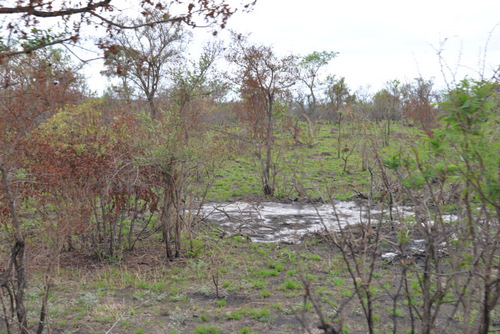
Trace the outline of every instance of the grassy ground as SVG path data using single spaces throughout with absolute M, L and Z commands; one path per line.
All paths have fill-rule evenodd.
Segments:
M 71 253 L 63 253 L 58 271 L 53 277 L 53 286 L 49 302 L 49 328 L 52 333 L 276 333 L 322 333 L 315 327 L 320 323 L 311 301 L 304 298 L 304 281 L 312 287 L 312 295 L 320 307 L 326 320 L 343 329 L 344 333 L 367 333 L 366 320 L 342 256 L 327 239 L 319 235 L 311 236 L 300 245 L 252 243 L 240 236 L 220 240 L 214 234 L 205 234 L 202 247 L 195 258 L 182 258 L 170 264 L 165 264 L 160 243 L 144 245 L 132 253 L 126 253 L 120 264 L 95 262 L 91 259 Z M 375 295 L 374 316 L 378 333 L 394 332 L 400 333 L 411 332 L 407 304 L 402 296 L 394 298 L 399 283 L 400 266 L 378 258 L 371 290 Z M 36 275 L 29 280 L 28 303 L 31 324 L 35 324 L 42 291 L 42 279 Z M 453 319 L 439 318 L 436 329 L 444 333 L 458 333 L 459 312 Z M 500 322 L 500 312 L 496 312 L 494 322 Z M 443 305 L 445 316 L 451 306 Z M 415 304 L 420 302 L 419 296 L 415 294 Z M 419 285 L 416 279 L 411 284 Z
M 368 194 L 370 185 L 370 174 L 366 166 L 374 167 L 374 144 L 378 147 L 379 153 L 396 150 L 400 147 L 402 139 L 397 136 L 412 137 L 418 135 L 418 129 L 393 125 L 392 131 L 397 134 L 391 138 L 389 147 L 382 146 L 382 126 L 371 126 L 368 130 L 362 129 L 362 125 L 354 124 L 343 126 L 340 144 L 340 158 L 338 154 L 339 143 L 338 138 L 338 132 L 333 124 L 317 124 L 314 141 L 305 137 L 297 143 L 292 143 L 287 133 L 277 131 L 273 157 L 275 175 L 275 197 L 280 198 L 294 198 L 299 196 L 298 188 L 312 197 L 327 196 L 344 200 L 349 199 L 361 193 Z M 237 198 L 261 196 L 262 190 L 260 179 L 260 164 L 254 153 L 253 145 L 234 142 L 234 146 L 240 147 L 216 174 L 217 180 L 207 196 L 211 200 L 231 200 Z M 366 162 L 364 169 L 362 161 L 364 153 Z

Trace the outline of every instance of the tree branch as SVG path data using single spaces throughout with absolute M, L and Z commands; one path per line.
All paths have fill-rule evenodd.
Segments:
M 71 15 L 85 13 L 90 13 L 98 8 L 105 7 L 109 6 L 112 0 L 106 0 L 96 3 L 89 2 L 87 6 L 79 8 L 72 8 L 63 10 L 49 11 L 45 11 L 37 10 L 32 6 L 26 6 L 8 7 L 0 8 L 0 14 L 27 14 L 31 16 L 41 17 L 45 18 L 52 17 L 58 17 Z
M 48 43 L 39 44 L 35 46 L 28 48 L 22 48 L 24 49 L 19 51 L 5 52 L 0 52 L 0 61 L 2 60 L 1 59 L 10 57 L 22 54 L 28 54 L 39 49 L 58 44 L 62 44 L 66 42 L 73 41 L 75 41 L 76 38 L 73 36 L 68 38 L 56 40 Z

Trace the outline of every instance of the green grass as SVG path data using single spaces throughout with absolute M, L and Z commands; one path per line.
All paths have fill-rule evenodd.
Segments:
M 272 293 L 269 290 L 265 289 L 261 291 L 260 294 L 260 295 L 262 298 L 266 298 L 270 297 Z
M 195 331 L 196 334 L 217 334 L 221 333 L 221 330 L 214 326 L 205 326 L 201 325 L 197 327 Z
M 229 320 L 238 320 L 242 318 L 247 314 L 248 310 L 246 308 L 243 308 L 239 309 L 229 313 L 230 314 L 226 314 L 226 318 Z
M 259 321 L 260 322 L 268 322 L 272 320 L 272 318 L 270 315 L 270 310 L 267 306 L 263 306 L 265 307 L 252 309 L 250 311 L 250 316 L 251 318 Z
M 328 319 L 333 322 L 336 311 L 355 294 L 352 281 L 346 272 L 338 255 L 324 247 L 324 243 L 313 242 L 302 247 L 283 245 L 279 247 L 241 242 L 235 244 L 233 239 L 216 240 L 220 254 L 215 253 L 214 248 L 209 248 L 197 258 L 171 263 L 169 267 L 155 268 L 137 272 L 110 264 L 90 275 L 83 270 L 78 275 L 61 271 L 64 279 L 59 278 L 58 286 L 52 292 L 51 300 L 59 303 L 49 308 L 53 331 L 72 331 L 84 321 L 95 332 L 104 332 L 118 320 L 118 327 L 127 332 L 212 333 L 267 332 L 267 323 L 281 316 L 293 317 L 302 311 L 313 316 L 314 310 L 310 302 L 304 303 L 304 292 L 301 277 L 309 281 L 312 291 Z M 387 293 L 394 293 L 392 282 L 387 279 L 393 273 L 391 267 L 375 267 L 378 279 L 372 283 L 371 289 L 379 304 L 374 306 L 380 320 L 376 325 L 380 332 L 392 331 L 385 325 L 395 319 L 400 325 L 401 333 L 406 331 L 404 322 L 408 315 L 406 298 L 399 301 L 395 313 Z M 219 291 L 228 299 L 214 299 L 215 291 L 210 273 L 212 269 L 210 259 L 213 255 L 220 255 L 220 268 L 229 268 L 220 284 Z M 362 308 L 354 303 L 353 311 L 344 320 L 352 332 L 362 332 Z M 43 276 L 38 275 L 39 282 L 29 287 L 30 304 L 39 308 Z M 409 277 L 411 290 L 419 287 L 416 274 Z M 276 332 L 293 333 L 295 328 L 288 328 L 283 325 Z M 422 303 L 422 297 L 416 294 L 412 297 L 416 306 Z M 262 259 L 256 250 L 266 252 L 266 258 Z M 36 316 L 31 311 L 30 322 L 35 324 Z M 295 266 L 289 260 L 296 258 L 301 260 Z M 455 318 L 462 322 L 463 316 L 459 311 Z M 493 312 L 492 317 L 496 319 L 500 318 L 499 313 Z M 76 282 L 73 286 L 66 285 L 66 281 Z M 159 286 L 165 286 L 164 291 L 158 291 Z M 66 301 L 62 307 L 59 301 Z
M 216 304 L 217 306 L 217 307 L 221 308 L 225 306 L 226 306 L 227 302 L 226 299 L 222 299 L 218 300 Z
M 382 147 L 381 142 L 385 123 L 381 122 L 379 126 L 372 124 L 364 124 L 364 130 L 357 124 L 351 124 L 347 122 L 342 124 L 341 148 L 356 148 L 346 162 L 337 156 L 338 143 L 337 139 L 338 133 L 331 133 L 331 129 L 336 127 L 332 124 L 317 124 L 316 139 L 316 145 L 311 147 L 307 145 L 290 145 L 288 133 L 280 131 L 278 126 L 274 134 L 276 138 L 273 150 L 273 162 L 278 172 L 275 179 L 275 197 L 285 197 L 293 198 L 298 196 L 297 190 L 294 184 L 294 178 L 299 179 L 302 186 L 311 197 L 323 196 L 327 193 L 338 199 L 350 199 L 358 191 L 367 194 L 370 186 L 370 175 L 368 170 L 362 170 L 362 158 L 363 150 L 369 150 L 371 146 L 371 138 L 378 138 L 379 143 L 378 147 L 382 151 L 399 149 L 400 139 L 396 138 L 391 138 L 389 147 Z M 218 177 L 213 187 L 208 194 L 209 200 L 226 200 L 243 197 L 262 195 L 262 188 L 260 176 L 260 167 L 252 146 L 248 144 L 246 148 L 234 154 L 225 164 L 223 169 L 218 172 Z M 420 131 L 417 127 L 410 128 L 401 126 L 396 122 L 391 122 L 391 133 L 401 132 L 413 136 Z M 373 157 L 369 155 L 369 162 L 373 164 Z M 307 125 L 302 122 L 301 127 L 305 129 Z M 344 164 L 348 165 L 344 173 Z M 301 141 L 306 143 L 305 136 Z M 371 137 L 364 136 L 368 133 Z
M 302 284 L 297 281 L 289 279 L 288 279 L 280 286 L 280 290 L 293 290 L 300 289 L 302 285 Z

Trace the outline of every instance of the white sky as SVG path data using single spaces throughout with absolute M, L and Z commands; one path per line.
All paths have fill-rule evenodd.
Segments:
M 360 86 L 371 85 L 371 91 L 380 89 L 386 81 L 394 79 L 411 80 L 420 74 L 427 79 L 433 77 L 438 85 L 444 85 L 443 75 L 440 70 L 439 59 L 434 48 L 439 49 L 440 42 L 447 38 L 443 55 L 453 73 L 460 62 L 457 81 L 467 74 L 477 77 L 477 73 L 482 71 L 481 61 L 486 60 L 485 76 L 491 76 L 491 69 L 500 67 L 500 0 L 355 0 L 258 0 L 252 13 L 231 17 L 229 28 L 242 32 L 252 32 L 251 41 L 271 45 L 280 53 L 308 54 L 314 51 L 337 51 L 340 55 L 330 63 L 327 73 L 343 76 L 354 91 Z M 488 43 L 488 48 L 485 59 L 485 47 Z M 448 80 L 453 79 L 448 71 Z
M 291 53 L 305 55 L 315 51 L 337 51 L 340 55 L 332 61 L 325 73 L 344 77 L 353 91 L 370 85 L 372 94 L 383 87 L 386 81 L 394 79 L 409 81 L 420 75 L 426 79 L 434 78 L 438 87 L 444 87 L 444 81 L 436 50 L 446 38 L 443 55 L 451 71 L 446 71 L 447 80 L 452 81 L 453 73 L 457 73 L 457 81 L 467 74 L 478 79 L 478 72 L 483 72 L 483 61 L 485 61 L 484 72 L 486 78 L 491 77 L 492 70 L 500 65 L 500 0 L 349 0 L 258 0 L 252 13 L 238 13 L 229 20 L 228 28 L 243 33 L 251 33 L 250 42 L 274 46 L 275 51 L 281 55 Z M 193 50 L 197 49 L 210 32 L 196 29 Z M 91 85 L 95 90 L 106 81 L 93 79 Z M 219 36 L 227 36 L 229 32 L 223 31 Z

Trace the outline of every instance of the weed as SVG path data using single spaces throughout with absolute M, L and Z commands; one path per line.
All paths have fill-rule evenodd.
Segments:
M 340 277 L 337 277 L 333 279 L 333 283 L 336 287 L 340 287 L 344 285 L 345 281 L 345 279 Z
M 196 334 L 217 334 L 221 333 L 221 330 L 214 326 L 205 326 L 201 325 L 197 327 L 195 331 Z
M 330 297 L 327 295 L 323 295 L 320 297 L 320 301 L 324 303 L 327 303 L 327 305 L 330 301 Z
M 211 288 L 205 285 L 201 286 L 198 290 L 202 295 L 206 296 L 210 296 L 211 292 L 212 292 Z
M 257 252 L 258 254 L 264 257 L 267 256 L 268 252 L 267 250 L 263 249 L 258 249 Z
M 284 308 L 283 307 L 281 304 L 273 304 L 272 307 L 277 310 L 279 311 L 283 311 Z
M 288 279 L 280 286 L 280 290 L 292 290 L 299 289 L 300 287 L 300 283 L 296 281 L 289 279 Z
M 354 315 L 359 316 L 361 316 L 363 314 L 361 308 L 357 306 L 358 307 L 354 307 L 352 311 Z
M 226 299 L 221 299 L 219 300 L 218 300 L 216 304 L 218 305 L 216 306 L 220 308 L 224 307 L 227 303 Z
M 238 242 L 244 242 L 246 239 L 244 237 L 240 235 L 236 235 L 234 238 L 235 241 Z
M 306 279 L 312 281 L 317 282 L 317 277 L 314 275 L 307 273 L 306 272 L 305 277 Z
M 310 256 L 311 260 L 317 261 L 321 261 L 321 257 L 318 255 L 316 254 L 314 254 Z
M 269 264 L 268 262 L 268 266 L 272 269 L 274 269 L 278 272 L 280 272 L 284 270 L 284 265 L 279 263 L 274 262 L 270 262 Z
M 175 307 L 177 308 L 172 312 L 171 311 L 170 318 L 171 322 L 175 325 L 179 325 L 184 323 L 188 317 L 188 315 L 187 311 L 184 311 L 179 308 L 179 307 Z
M 182 293 L 183 294 L 179 294 L 175 295 L 169 297 L 169 300 L 173 302 L 187 302 L 187 295 Z
M 347 298 L 351 297 L 353 293 L 352 292 L 351 290 L 346 289 L 341 292 L 341 293 L 343 297 L 347 297 Z
M 289 262 L 293 264 L 297 263 L 296 262 L 296 254 L 290 250 L 289 249 L 285 249 L 281 251 L 279 256 L 283 258 L 284 257 L 288 257 Z
M 98 301 L 96 295 L 90 292 L 85 292 L 78 300 L 78 304 L 86 308 L 87 310 L 96 305 Z
M 237 310 L 230 313 L 226 315 L 226 318 L 229 320 L 238 320 L 242 318 L 247 312 L 247 310 L 246 308 L 242 308 L 242 309 Z
M 269 290 L 265 289 L 260 292 L 260 296 L 263 298 L 266 298 L 271 296 L 271 292 Z
M 257 320 L 261 322 L 266 322 L 271 321 L 270 313 L 270 309 L 269 308 L 264 306 L 263 308 L 258 309 L 254 309 L 250 310 L 250 314 L 251 318 Z
M 259 279 L 254 280 L 250 283 L 252 283 L 252 287 L 256 289 L 263 289 L 267 287 L 269 283 L 268 281 L 259 278 Z
M 262 269 L 262 270 L 255 272 L 250 275 L 253 277 L 261 277 L 266 278 L 272 276 L 278 276 L 280 271 L 267 269 Z

